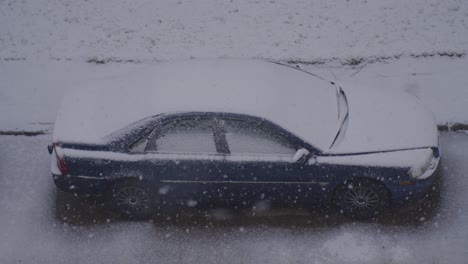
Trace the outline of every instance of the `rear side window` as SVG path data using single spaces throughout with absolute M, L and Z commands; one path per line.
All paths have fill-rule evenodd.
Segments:
M 296 151 L 293 145 L 283 136 L 278 133 L 278 131 L 270 129 L 269 128 L 255 123 L 236 120 L 223 120 L 226 138 L 231 154 L 288 154 L 293 155 Z
M 173 121 L 164 125 L 156 137 L 154 142 L 148 146 L 147 150 L 168 153 L 216 153 L 216 148 L 212 129 L 211 120 L 207 119 L 185 119 Z

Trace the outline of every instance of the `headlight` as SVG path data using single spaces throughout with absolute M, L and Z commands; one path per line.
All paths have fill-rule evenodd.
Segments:
M 425 161 L 411 168 L 408 172 L 411 178 L 418 179 L 425 179 L 431 176 L 437 168 L 438 164 L 440 160 L 440 156 L 438 148 L 432 148 L 432 151 L 433 150 L 431 155 L 425 159 Z
M 420 167 L 412 167 L 409 171 L 410 176 L 413 178 L 417 178 L 423 174 L 423 169 Z

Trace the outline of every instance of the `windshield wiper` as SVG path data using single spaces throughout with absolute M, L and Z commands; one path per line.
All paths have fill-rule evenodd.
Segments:
M 343 133 L 347 126 L 347 122 L 349 114 L 348 103 L 346 95 L 340 86 L 336 86 L 337 88 L 337 96 L 338 110 L 338 114 L 339 118 L 341 117 L 340 123 L 340 127 L 331 145 L 330 146 L 331 149 L 333 146 L 338 140 Z M 341 99 L 343 99 L 344 104 L 341 103 Z M 343 116 L 342 111 L 346 111 L 345 112 Z M 342 106 L 342 105 L 344 105 L 344 110 Z

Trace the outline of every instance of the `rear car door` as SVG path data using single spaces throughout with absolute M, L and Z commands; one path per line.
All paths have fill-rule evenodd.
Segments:
M 230 173 L 226 174 L 227 185 L 233 196 L 237 195 L 240 200 L 255 202 L 261 200 L 269 200 L 280 203 L 297 203 L 307 201 L 313 201 L 319 191 L 320 186 L 317 182 L 317 167 L 306 163 L 293 162 L 295 152 L 302 147 L 296 141 L 289 138 L 283 130 L 276 129 L 275 126 L 263 121 L 240 118 L 223 118 L 217 123 L 224 134 L 228 148 L 225 161 L 227 167 L 231 168 Z
M 209 179 L 217 175 L 217 170 L 218 162 L 223 159 L 222 155 L 218 154 L 214 138 L 213 120 L 208 116 L 197 116 L 192 115 L 181 117 L 173 118 L 163 123 L 160 128 L 155 130 L 149 140 L 144 151 L 152 156 L 151 164 L 152 172 L 159 181 L 159 191 L 160 197 L 170 199 L 175 199 L 180 202 L 190 205 L 195 205 L 205 193 L 205 182 Z

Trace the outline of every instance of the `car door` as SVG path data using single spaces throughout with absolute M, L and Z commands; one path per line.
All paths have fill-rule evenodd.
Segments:
M 306 162 L 294 162 L 293 158 L 297 150 L 302 147 L 299 142 L 288 137 L 287 133 L 266 121 L 246 118 L 221 118 L 218 124 L 223 132 L 228 148 L 225 161 L 227 167 L 231 168 L 230 173 L 226 174 L 227 188 L 241 200 L 254 202 L 260 200 L 269 200 L 281 203 L 298 203 L 306 201 L 313 202 L 317 196 L 321 187 L 317 180 L 317 173 L 320 173 L 320 168 Z
M 159 180 L 159 191 L 160 197 L 170 200 L 174 199 L 188 205 L 195 205 L 205 194 L 205 187 L 206 181 L 214 177 L 217 173 L 218 162 L 224 158 L 218 153 L 214 138 L 213 121 L 211 117 L 205 116 L 189 115 L 170 119 L 164 122 L 162 126 L 154 131 L 147 144 L 145 150 L 152 157 L 150 166 L 155 178 Z

